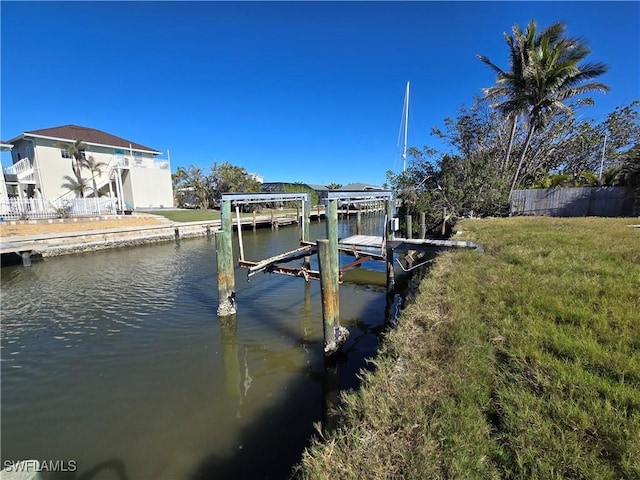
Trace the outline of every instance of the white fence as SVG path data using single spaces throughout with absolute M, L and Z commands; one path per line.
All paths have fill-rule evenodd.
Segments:
M 63 199 L 52 201 L 44 199 L 23 199 L 13 198 L 8 201 L 0 202 L 0 216 L 4 220 L 22 220 L 52 218 L 59 218 L 102 215 L 116 214 L 117 198 L 91 198 L 83 198 Z

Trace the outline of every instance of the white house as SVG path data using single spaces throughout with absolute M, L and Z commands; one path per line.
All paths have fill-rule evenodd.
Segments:
M 173 206 L 173 195 L 169 160 L 155 158 L 162 152 L 138 143 L 95 129 L 72 125 L 27 131 L 5 143 L 14 146 L 11 150 L 13 165 L 4 169 L 5 178 L 14 175 L 19 184 L 13 195 L 22 198 L 42 198 L 51 201 L 76 197 L 76 193 L 63 185 L 67 182 L 64 177 L 75 178 L 72 168 L 72 158 L 65 146 L 80 140 L 87 146 L 83 153 L 85 158 L 93 157 L 94 162 L 101 165 L 98 171 L 91 172 L 86 168 L 82 170 L 82 177 L 88 179 L 84 197 L 104 196 L 117 198 L 120 208 L 153 208 Z M 93 180 L 95 180 L 98 192 L 93 192 Z

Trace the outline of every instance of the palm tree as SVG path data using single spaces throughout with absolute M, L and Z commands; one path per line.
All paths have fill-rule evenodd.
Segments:
M 584 83 L 608 71 L 603 63 L 580 63 L 590 54 L 590 49 L 581 40 L 564 37 L 565 25 L 559 22 L 538 33 L 536 23 L 532 20 L 523 33 L 516 23 L 513 28 L 513 37 L 504 36 L 510 49 L 511 70 L 507 72 L 494 65 L 488 58 L 479 56 L 480 60 L 497 72 L 497 84 L 484 92 L 491 98 L 500 99 L 496 106 L 514 121 L 507 157 L 510 153 L 518 116 L 522 115 L 526 121 L 527 131 L 525 140 L 511 184 L 510 196 L 518 181 L 520 172 L 533 135 L 536 131 L 545 127 L 553 116 L 561 112 L 572 113 L 572 109 L 563 102 L 590 91 L 608 92 L 609 87 L 601 83 Z
M 91 172 L 91 180 L 92 180 L 94 196 L 97 198 L 98 196 L 98 190 L 97 186 L 96 177 L 97 176 L 101 175 L 103 167 L 107 167 L 109 165 L 107 163 L 100 161 L 96 161 L 93 156 L 89 156 L 81 159 L 80 166 L 87 169 Z
M 186 179 L 185 184 L 192 189 L 192 193 L 199 205 L 200 209 L 209 209 L 211 194 L 210 195 L 211 188 L 211 184 L 210 180 L 202 168 L 191 165 L 186 172 Z
M 63 177 L 64 183 L 60 184 L 62 188 L 66 188 L 70 191 L 75 192 L 77 197 L 84 198 L 84 192 L 88 186 L 88 179 L 83 178 L 75 179 L 68 175 Z
M 85 153 L 87 146 L 82 140 L 75 140 L 72 144 L 63 142 L 57 143 L 57 147 L 67 151 L 72 160 L 72 170 L 76 178 L 76 184 L 81 184 L 83 179 L 81 174 L 82 162 L 85 158 Z M 85 196 L 83 191 L 81 196 Z

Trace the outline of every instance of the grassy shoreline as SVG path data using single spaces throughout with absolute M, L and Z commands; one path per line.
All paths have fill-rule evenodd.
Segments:
M 513 218 L 460 222 L 458 238 L 475 241 L 485 246 L 485 254 L 469 251 L 448 252 L 440 256 L 412 304 L 405 309 L 398 327 L 387 335 L 373 373 L 366 373 L 361 390 L 343 395 L 340 428 L 325 439 L 317 440 L 304 454 L 296 476 L 309 479 L 388 478 L 418 479 L 433 478 L 588 478 L 593 479 L 640 478 L 640 242 L 640 230 L 627 226 L 638 219 L 597 219 Z

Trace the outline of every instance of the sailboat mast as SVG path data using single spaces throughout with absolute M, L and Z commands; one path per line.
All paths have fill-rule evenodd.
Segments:
M 402 158 L 403 158 L 403 173 L 406 169 L 407 148 L 408 132 L 408 125 L 409 103 L 409 98 L 410 82 L 407 80 L 406 89 L 404 107 L 404 142 Z

